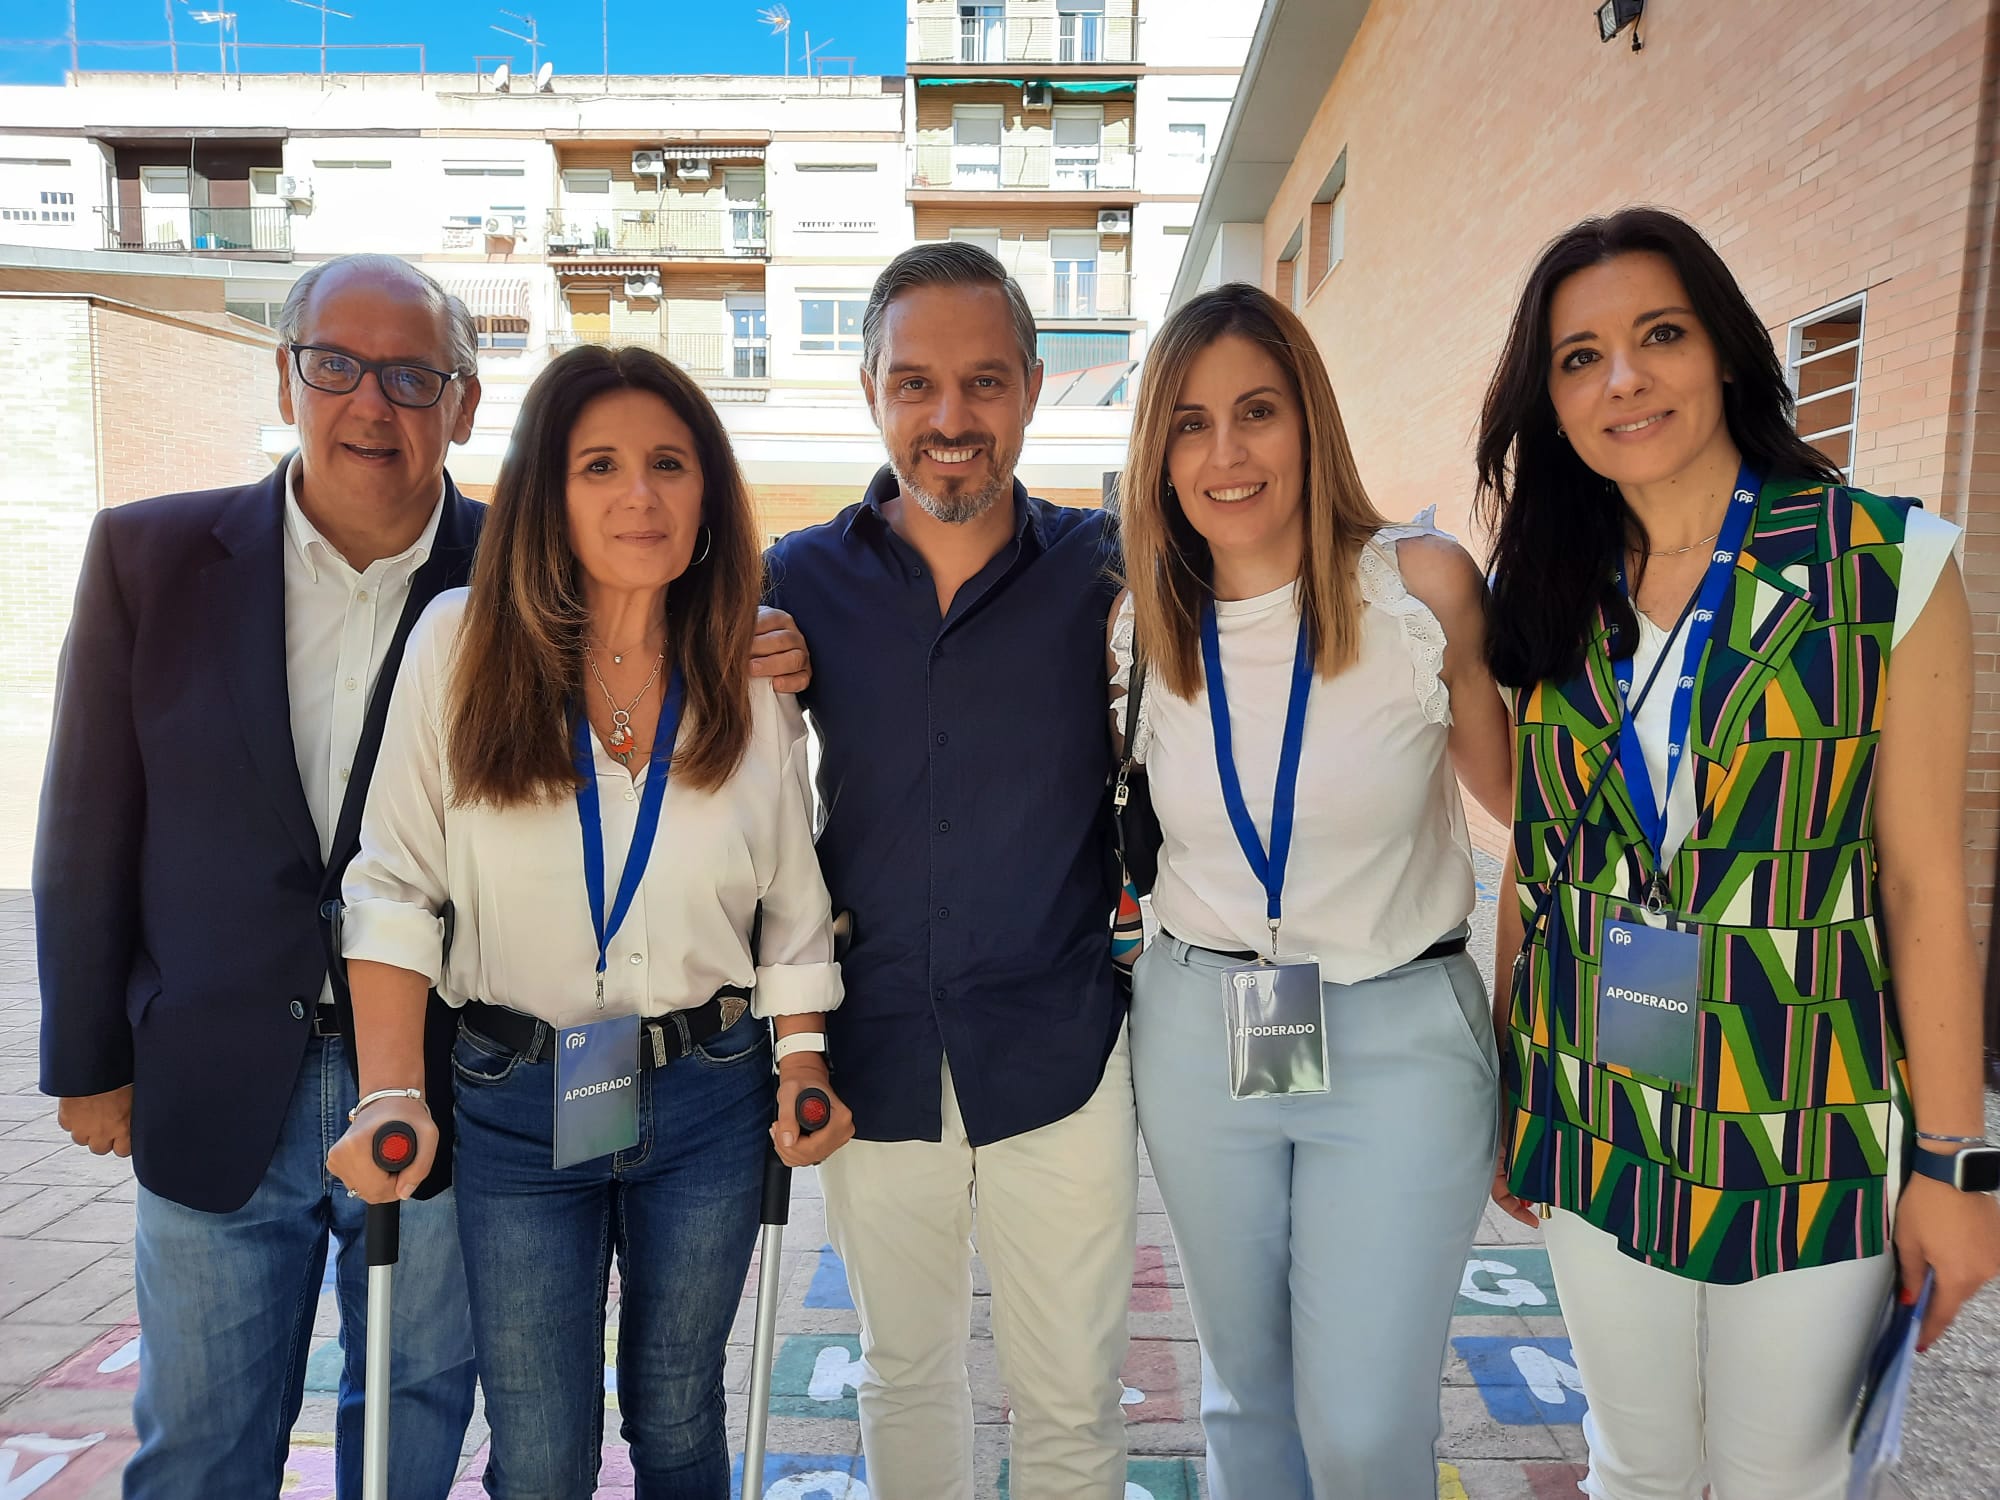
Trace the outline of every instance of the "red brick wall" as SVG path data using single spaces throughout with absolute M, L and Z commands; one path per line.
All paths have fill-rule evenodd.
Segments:
M 1849 294 L 1868 291 L 1854 478 L 1875 491 L 1912 494 L 1969 529 L 1965 568 L 1980 631 L 1969 859 L 1981 932 L 1988 926 L 2000 795 L 2000 349 L 1991 306 L 1992 112 L 1994 37 L 1985 0 L 1890 5 L 1871 0 L 1680 0 L 1648 10 L 1642 52 L 1597 42 L 1589 6 L 1507 6 L 1507 20 L 1469 21 L 1463 7 L 1422 0 L 1376 0 L 1264 224 L 1265 286 L 1276 289 L 1275 262 L 1339 153 L 1347 150 L 1345 254 L 1301 309 L 1325 350 L 1363 475 L 1386 513 L 1403 517 L 1436 502 L 1445 525 L 1466 530 L 1478 404 L 1525 272 L 1541 244 L 1577 218 L 1644 201 L 1681 211 L 1712 237 L 1780 342 L 1789 322 Z
M 276 402 L 277 381 L 272 343 L 263 337 L 207 329 L 94 304 L 98 446 L 103 502 L 114 505 L 156 494 L 248 482 L 270 471 L 261 443 L 261 426 L 279 421 Z

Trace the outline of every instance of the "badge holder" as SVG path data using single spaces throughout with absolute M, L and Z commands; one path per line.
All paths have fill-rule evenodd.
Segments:
M 557 1031 L 554 1115 L 554 1168 L 559 1169 L 633 1148 L 638 1142 L 638 1082 L 640 1055 L 640 1021 L 637 1013 L 628 1013 Z
M 1221 972 L 1229 1041 L 1231 1094 L 1235 1100 L 1324 1093 L 1328 1091 L 1329 1066 L 1319 961 L 1313 956 L 1294 956 L 1233 966 Z
M 1595 1022 L 1595 1061 L 1683 1088 L 1694 1084 L 1699 1023 L 1702 938 L 1701 926 L 1672 914 L 1657 883 L 1643 904 L 1609 903 L 1601 920 Z

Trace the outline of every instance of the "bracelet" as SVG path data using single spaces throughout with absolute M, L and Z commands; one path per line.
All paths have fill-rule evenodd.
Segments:
M 1973 1146 L 1985 1146 L 1990 1143 L 1983 1138 L 1975 1138 L 1956 1135 L 1932 1133 L 1919 1130 L 1915 1134 L 1917 1139 L 1929 1142 Z
M 825 1054 L 828 1049 L 824 1032 L 816 1031 L 793 1032 L 775 1043 L 773 1060 L 774 1065 L 795 1052 L 810 1051 Z
M 361 1111 L 370 1105 L 381 1100 L 391 1098 L 402 1098 L 414 1100 L 423 1105 L 424 1095 L 422 1088 L 387 1088 L 373 1091 L 363 1096 L 347 1114 L 348 1122 L 352 1123 Z M 424 1106 L 428 1114 L 428 1105 Z

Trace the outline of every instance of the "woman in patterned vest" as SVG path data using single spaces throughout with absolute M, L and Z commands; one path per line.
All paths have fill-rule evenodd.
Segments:
M 1478 450 L 1483 510 L 1496 535 L 1489 659 L 1516 716 L 1516 817 L 1500 952 L 1520 955 L 1495 1007 L 1506 1071 L 1507 1141 L 1494 1196 L 1527 1223 L 1542 1222 L 1590 1410 L 1591 1492 L 1614 1500 L 1792 1500 L 1833 1500 L 1844 1492 L 1847 1422 L 1862 1360 L 1885 1298 L 1937 1276 L 1920 1339 L 1927 1346 L 2000 1263 L 2000 1209 L 1976 1187 L 1995 1165 L 1974 1146 L 1983 1133 L 1977 977 L 1962 858 L 1971 686 L 1969 606 L 1950 551 L 1957 530 L 1905 500 L 1860 492 L 1794 431 L 1791 393 L 1762 323 L 1711 246 L 1674 215 L 1636 208 L 1578 225 L 1553 242 L 1533 269 L 1485 402 Z

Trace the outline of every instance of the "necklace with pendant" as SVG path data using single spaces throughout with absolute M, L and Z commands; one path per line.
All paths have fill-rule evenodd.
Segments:
M 614 756 L 628 770 L 636 747 L 635 736 L 630 725 L 631 716 L 658 679 L 664 660 L 664 649 L 657 655 L 653 670 L 639 692 L 627 706 L 621 708 L 611 693 L 598 667 L 594 652 L 586 645 L 586 661 L 604 696 L 611 713 L 611 727 L 606 744 Z M 614 656 L 614 662 L 622 662 L 622 656 Z

